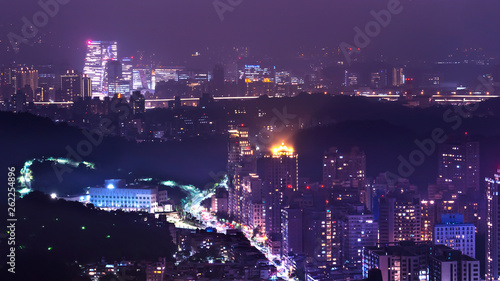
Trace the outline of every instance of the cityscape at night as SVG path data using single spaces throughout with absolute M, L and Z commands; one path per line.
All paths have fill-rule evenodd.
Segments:
M 0 235 L 0 281 L 152 281 L 283 280 L 306 281 L 500 281 L 500 38 L 500 2 L 492 0 L 386 0 L 382 1 L 356 0 L 271 1 L 257 0 L 121 1 L 21 0 L 0 3 L 0 131 L 3 225 Z

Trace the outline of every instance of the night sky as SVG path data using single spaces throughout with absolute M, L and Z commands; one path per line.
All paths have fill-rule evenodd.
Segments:
M 253 55 L 261 57 L 270 56 L 277 58 L 295 54 L 299 47 L 327 46 L 334 47 L 343 41 L 352 45 L 355 25 L 363 28 L 372 18 L 369 11 L 386 9 L 388 1 L 358 0 L 244 0 L 232 11 L 224 13 L 224 21 L 220 20 L 211 0 L 143 0 L 70 0 L 68 4 L 61 5 L 60 10 L 37 34 L 47 46 L 23 47 L 18 55 L 5 52 L 9 32 L 21 33 L 23 15 L 30 19 L 42 8 L 33 0 L 3 1 L 0 22 L 0 38 L 1 42 L 0 63 L 10 63 L 12 59 L 24 63 L 65 63 L 79 68 L 83 62 L 84 49 L 86 40 L 117 40 L 120 44 L 119 56 L 134 55 L 137 50 L 154 51 L 160 59 L 175 61 L 196 51 L 202 52 L 208 48 L 222 51 L 233 46 L 249 46 Z M 455 48 L 480 47 L 491 53 L 500 48 L 500 32 L 499 1 L 441 0 L 423 0 L 415 1 L 401 0 L 403 12 L 393 16 L 389 26 L 381 31 L 364 51 L 368 55 L 384 54 L 409 59 L 430 59 L 442 57 Z M 224 3 L 228 0 L 218 0 Z

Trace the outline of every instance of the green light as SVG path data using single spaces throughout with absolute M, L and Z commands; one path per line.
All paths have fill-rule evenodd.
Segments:
M 48 247 L 48 249 L 49 251 L 53 249 L 52 247 Z
M 85 226 L 82 226 L 81 229 L 84 230 L 85 230 Z
M 108 235 L 107 234 L 106 238 L 110 238 L 112 236 Z

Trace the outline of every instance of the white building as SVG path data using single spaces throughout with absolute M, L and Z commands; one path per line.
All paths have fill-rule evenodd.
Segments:
M 151 187 L 126 185 L 124 180 L 110 179 L 112 180 L 105 180 L 104 186 L 93 187 L 89 188 L 87 195 L 79 197 L 81 202 L 87 202 L 92 204 L 99 208 L 106 210 L 140 211 L 153 212 L 158 206 L 158 187 Z
M 463 215 L 459 214 L 443 214 L 441 217 L 441 224 L 435 225 L 434 230 L 434 238 L 435 244 L 440 244 L 445 245 L 451 248 L 456 250 L 460 250 L 463 254 L 475 258 L 475 226 L 472 224 L 467 224 L 463 223 Z

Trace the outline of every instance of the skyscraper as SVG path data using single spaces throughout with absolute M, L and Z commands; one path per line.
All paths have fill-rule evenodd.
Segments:
M 298 155 L 294 152 L 293 148 L 289 147 L 282 143 L 282 145 L 273 148 L 271 154 L 266 154 L 262 160 L 262 177 L 266 195 L 266 221 L 266 230 L 270 233 L 280 233 L 281 229 L 281 210 L 286 199 L 291 192 L 298 190 Z
M 439 145 L 438 168 L 439 178 L 443 178 L 446 183 L 450 183 L 454 185 L 455 189 L 458 193 L 464 193 L 468 191 L 479 191 L 479 142 L 459 142 L 457 143 L 448 143 Z
M 493 178 L 486 178 L 487 192 L 487 234 L 486 257 L 486 281 L 500 280 L 500 242 L 499 238 L 500 232 L 500 211 L 499 207 L 500 199 L 499 195 L 500 179 L 500 168 L 499 168 Z
M 89 40 L 87 43 L 87 51 L 85 60 L 85 64 L 83 72 L 89 76 L 92 82 L 92 92 L 101 92 L 105 91 L 105 72 L 107 64 L 109 60 L 117 60 L 117 42 L 111 41 L 95 41 Z

